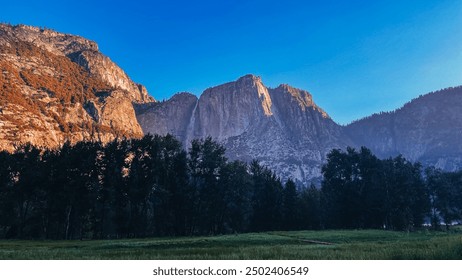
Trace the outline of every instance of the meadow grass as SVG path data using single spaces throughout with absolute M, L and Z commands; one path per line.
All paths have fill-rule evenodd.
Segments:
M 38 241 L 0 240 L 0 259 L 43 259 L 47 260 L 60 259 L 83 259 L 87 260 L 100 259 L 126 259 L 130 260 L 165 259 L 295 259 L 335 260 L 348 259 L 358 260 L 369 259 L 405 259 L 409 260 L 420 259 L 462 259 L 462 230 L 456 229 L 449 232 L 420 231 L 411 233 L 376 230 L 343 230 L 276 232 L 254 233 L 205 237 L 187 237 L 165 238 L 76 241 Z M 315 243 L 319 241 L 329 243 L 328 245 Z

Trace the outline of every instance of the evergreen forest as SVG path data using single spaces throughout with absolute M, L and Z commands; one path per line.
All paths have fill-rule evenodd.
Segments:
M 400 156 L 380 160 L 366 148 L 330 151 L 322 171 L 323 178 L 320 186 L 299 186 L 293 181 L 282 182 L 275 173 L 255 160 L 250 163 L 226 159 L 224 147 L 210 138 L 192 141 L 187 152 L 180 142 L 172 136 L 147 135 L 142 138 L 117 140 L 104 144 L 93 142 L 80 142 L 75 145 L 65 144 L 60 149 L 42 149 L 29 145 L 22 145 L 12 153 L 0 151 L 0 239 L 104 239 L 204 235 L 251 232 L 329 229 L 376 229 L 412 231 L 426 225 L 436 229 L 448 227 L 462 218 L 462 172 L 446 172 L 433 168 L 424 169 L 419 163 L 413 163 Z

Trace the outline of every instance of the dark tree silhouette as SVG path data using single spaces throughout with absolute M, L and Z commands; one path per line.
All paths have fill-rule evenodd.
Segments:
M 422 225 L 429 208 L 429 198 L 421 174 L 421 166 L 407 161 L 401 156 L 384 160 L 379 160 L 367 149 L 363 147 L 359 152 L 351 148 L 344 152 L 334 149 L 328 156 L 327 164 L 323 166 L 322 170 L 324 177 L 322 184 L 322 201 L 325 212 L 325 222 L 328 227 L 339 228 L 379 228 L 384 227 L 389 229 L 408 230 Z
M 462 172 L 444 172 L 434 169 L 427 169 L 424 181 L 420 165 L 406 160 L 402 156 L 380 160 L 366 148 L 330 151 L 322 171 L 324 176 L 321 188 L 298 186 L 290 179 L 284 185 L 273 171 L 255 161 L 248 163 L 227 160 L 224 147 L 210 138 L 192 141 L 190 150 L 186 152 L 179 141 L 172 136 L 147 135 L 140 139 L 118 139 L 106 144 L 83 142 L 72 145 L 66 143 L 58 150 L 44 150 L 28 145 L 20 146 L 14 153 L 0 152 L 0 238 L 39 239 L 81 239 L 195 235 L 200 234 L 221 234 L 254 231 L 289 230 L 331 228 L 383 228 L 395 230 L 411 230 L 422 225 L 425 217 L 430 216 L 435 229 L 442 222 L 448 225 L 462 217 Z
M 257 161 L 253 161 L 250 165 L 250 173 L 252 177 L 253 192 L 252 199 L 252 210 L 253 214 L 251 220 L 251 231 L 262 231 L 277 230 L 281 228 L 282 212 L 282 192 L 283 190 L 281 181 L 272 171 L 267 168 L 260 165 Z
M 286 183 L 283 190 L 282 216 L 283 220 L 281 222 L 283 230 L 295 230 L 300 228 L 300 222 L 299 201 L 297 190 L 295 183 L 289 179 Z

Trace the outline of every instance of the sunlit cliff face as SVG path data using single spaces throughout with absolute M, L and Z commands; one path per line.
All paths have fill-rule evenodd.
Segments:
M 108 58 L 99 52 L 96 43 L 78 36 L 69 35 L 27 26 L 13 26 L 0 24 L 0 64 L 1 70 L 0 89 L 1 93 L 0 100 L 0 148 L 12 151 L 15 146 L 30 142 L 35 145 L 45 147 L 58 147 L 67 141 L 74 143 L 84 140 L 105 142 L 118 137 L 142 137 L 142 131 L 136 119 L 132 103 L 139 102 L 152 101 L 143 87 L 132 82 L 124 72 Z

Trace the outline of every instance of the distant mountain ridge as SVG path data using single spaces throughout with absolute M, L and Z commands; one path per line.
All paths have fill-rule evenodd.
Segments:
M 435 166 L 446 170 L 453 171 L 462 168 L 462 111 L 462 86 L 449 88 L 426 94 L 414 99 L 395 111 L 381 114 L 375 114 L 346 126 L 346 133 L 354 142 L 358 146 L 365 146 L 369 148 L 377 155 L 381 157 L 387 157 L 401 154 L 409 160 L 418 161 L 427 166 Z
M 381 158 L 402 154 L 408 159 L 448 170 L 461 169 L 462 162 L 462 87 L 449 88 L 424 95 L 411 101 L 395 111 L 373 115 L 344 126 L 338 125 L 323 109 L 316 105 L 310 93 L 284 84 L 274 88 L 266 87 L 259 76 L 247 75 L 234 81 L 206 89 L 199 97 L 189 93 L 179 93 L 164 102 L 156 102 L 142 85 L 134 83 L 122 69 L 100 52 L 96 43 L 82 37 L 60 33 L 52 30 L 21 25 L 15 26 L 0 23 L 0 150 L 13 150 L 16 146 L 29 142 L 38 146 L 55 148 L 67 141 L 75 143 L 81 140 L 106 142 L 116 138 L 140 137 L 148 133 L 164 135 L 168 133 L 176 136 L 187 148 L 191 140 L 210 136 L 225 146 L 228 158 L 249 161 L 255 159 L 274 170 L 284 180 L 291 178 L 305 185 L 321 177 L 321 166 L 325 163 L 326 155 L 333 149 L 366 146 Z

